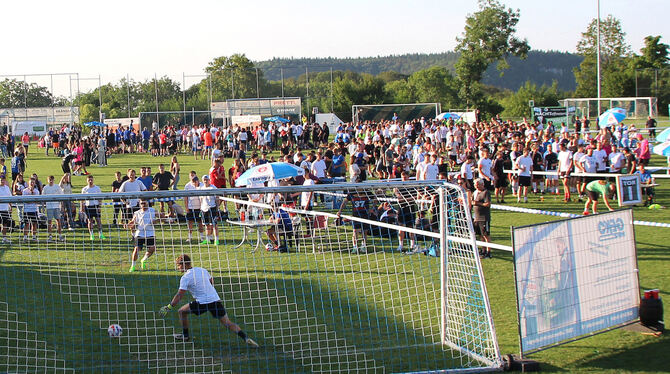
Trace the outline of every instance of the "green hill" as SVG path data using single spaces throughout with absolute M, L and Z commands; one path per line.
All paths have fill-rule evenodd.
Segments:
M 430 54 L 411 54 L 373 57 L 347 58 L 274 58 L 270 60 L 255 62 L 256 66 L 263 70 L 266 78 L 272 80 L 279 80 L 281 76 L 280 68 L 283 68 L 283 74 L 285 78 L 296 78 L 305 73 L 305 67 L 308 67 L 309 72 L 328 71 L 331 67 L 335 70 L 351 71 L 376 75 L 386 71 L 393 71 L 408 75 L 414 72 L 434 66 L 444 66 L 453 72 L 458 56 L 457 52 L 446 52 Z M 489 67 L 483 82 L 497 87 L 515 90 L 528 80 L 539 85 L 545 84 L 549 85 L 556 79 L 560 90 L 574 90 L 576 85 L 573 73 L 573 69 L 581 63 L 583 57 L 571 53 L 552 51 L 530 51 L 527 60 L 521 60 L 515 57 L 508 60 L 510 66 L 501 77 L 495 66 Z

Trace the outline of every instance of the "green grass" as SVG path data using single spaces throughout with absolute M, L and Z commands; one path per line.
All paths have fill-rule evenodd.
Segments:
M 235 372 L 301 372 L 334 367 L 336 359 L 330 356 L 309 363 L 279 347 L 280 337 L 311 333 L 317 336 L 301 343 L 293 340 L 294 347 L 315 353 L 321 340 L 334 333 L 348 345 L 394 372 L 446 367 L 452 364 L 448 354 L 433 344 L 438 316 L 421 314 L 421 310 L 432 310 L 439 302 L 438 298 L 428 302 L 412 294 L 413 284 L 427 284 L 429 296 L 438 288 L 437 261 L 421 256 L 395 256 L 390 266 L 377 255 L 357 256 L 328 250 L 316 256 L 297 253 L 282 255 L 264 252 L 249 253 L 248 247 L 232 248 L 240 239 L 240 233 L 230 229 L 222 235 L 226 242 L 218 248 L 195 246 L 187 248 L 199 265 L 226 264 L 212 271 L 219 289 L 229 290 L 223 297 L 230 316 L 256 337 L 262 336 L 264 348 L 254 351 L 247 349 L 235 336 L 224 331 L 210 317 L 191 318 L 196 347 L 208 357 L 214 357 Z M 46 341 L 48 351 L 41 360 L 62 359 L 65 367 L 87 372 L 148 372 L 149 366 L 139 352 L 132 352 L 106 336 L 100 319 L 107 313 L 128 321 L 120 324 L 129 331 L 144 331 L 142 339 L 130 333 L 119 342 L 141 344 L 147 351 L 175 343 L 152 335 L 155 331 L 162 333 L 178 326 L 175 314 L 163 322 L 142 318 L 143 313 L 151 313 L 169 301 L 177 286 L 178 274 L 172 269 L 171 259 L 183 250 L 174 239 L 186 235 L 178 230 L 170 231 L 159 244 L 159 251 L 150 263 L 150 272 L 127 274 L 129 248 L 128 233 L 119 227 L 110 227 L 108 244 L 97 241 L 90 245 L 81 229 L 70 237 L 68 246 L 22 249 L 18 245 L 0 251 L 0 265 L 4 288 L 0 295 L 0 302 L 8 303 L 10 312 L 18 313 L 15 319 L 27 323 L 27 329 L 38 333 L 38 339 Z M 667 372 L 666 354 L 670 351 L 668 337 L 652 337 L 619 329 L 537 353 L 531 357 L 540 361 L 545 372 Z M 518 353 L 518 337 L 511 253 L 496 251 L 492 260 L 482 261 L 501 353 Z M 636 232 L 641 289 L 659 288 L 666 299 L 670 285 L 667 244 L 670 240 L 670 228 L 637 227 Z M 155 172 L 160 161 L 169 164 L 169 158 L 154 158 L 144 155 L 126 155 L 110 157 L 108 168 L 89 167 L 103 191 L 110 191 L 114 171 L 150 165 Z M 555 217 L 494 211 L 492 222 L 493 242 L 510 245 L 510 227 L 548 221 Z M 28 173 L 37 172 L 43 182 L 50 173 L 60 178 L 60 160 L 33 149 L 28 160 Z M 533 198 L 524 207 L 579 213 L 584 207 L 577 203 L 563 204 L 558 197 L 550 196 L 542 202 Z M 633 217 L 638 220 L 670 222 L 670 210 L 650 210 L 636 206 Z M 182 168 L 182 186 L 189 169 L 204 175 L 209 166 L 207 162 L 184 155 L 179 157 Z M 670 189 L 663 180 L 657 191 L 657 202 L 670 205 Z M 90 303 L 121 307 L 114 310 L 83 310 L 78 306 Z M 122 300 L 107 298 L 114 294 L 112 286 L 123 290 L 128 297 Z M 393 303 L 394 298 L 417 306 L 413 310 L 403 309 Z M 74 191 L 84 186 L 85 177 L 73 177 Z M 177 358 L 170 362 L 177 372 L 187 371 Z M 351 324 L 349 315 L 364 315 L 359 324 Z M 7 332 L 1 325 L 15 323 L 0 319 L 0 340 Z M 305 324 L 305 318 L 315 318 L 323 327 Z M 147 310 L 135 310 L 132 301 L 139 301 Z M 190 371 L 199 372 L 213 370 L 204 365 Z M 417 348 L 379 349 L 382 345 Z M 654 164 L 663 165 L 664 159 L 654 157 Z M 388 248 L 391 244 L 380 241 L 376 245 Z M 58 279 L 68 287 L 58 286 Z

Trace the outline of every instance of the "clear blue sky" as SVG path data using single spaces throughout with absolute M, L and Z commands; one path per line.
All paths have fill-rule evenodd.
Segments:
M 0 31 L 3 36 L 0 75 L 60 72 L 78 72 L 83 78 L 101 75 L 104 82 L 117 80 L 128 73 L 135 81 L 153 78 L 154 74 L 167 75 L 180 82 L 183 74 L 199 74 L 214 57 L 242 52 L 255 61 L 276 57 L 349 57 L 412 53 L 427 53 L 453 50 L 456 37 L 462 33 L 466 15 L 477 10 L 476 0 L 352 1 L 296 1 L 171 1 L 120 0 L 103 2 L 65 0 L 61 1 L 10 1 L 4 3 Z M 500 0 L 504 4 L 522 12 L 517 34 L 528 39 L 532 49 L 574 51 L 581 33 L 596 14 L 596 0 Z M 629 44 L 638 52 L 646 35 L 662 35 L 666 45 L 670 43 L 670 0 L 601 0 L 601 17 L 611 14 L 621 20 Z M 84 90 L 97 86 L 97 82 L 83 81 L 80 88 Z M 46 85 L 45 78 L 37 82 Z

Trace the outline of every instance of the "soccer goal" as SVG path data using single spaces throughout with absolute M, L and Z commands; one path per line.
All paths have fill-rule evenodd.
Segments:
M 646 120 L 648 116 L 656 117 L 658 114 L 658 101 L 656 97 L 624 97 L 622 98 L 567 98 L 558 102 L 563 106 L 575 110 L 575 114 L 580 117 L 585 116 L 591 118 L 597 118 L 603 112 L 608 109 L 618 107 L 626 109 L 628 119 Z
M 414 103 L 410 104 L 388 104 L 366 105 L 352 105 L 352 117 L 354 122 L 374 121 L 378 122 L 384 120 L 392 120 L 395 116 L 398 121 L 406 121 L 416 119 L 423 117 L 427 119 L 432 118 L 436 118 L 441 111 L 441 103 Z
M 0 211 L 12 203 L 11 221 L 0 252 L 0 353 L 0 372 L 100 372 L 129 373 L 165 372 L 304 373 L 488 371 L 502 366 L 482 270 L 463 190 L 456 185 L 412 181 L 408 182 L 344 184 L 236 189 L 202 189 L 177 191 L 0 198 Z M 174 260 L 185 253 L 190 257 L 190 266 L 207 269 L 229 319 L 238 325 L 246 335 L 235 335 L 210 314 L 179 314 L 176 310 L 195 300 L 187 293 L 170 311 L 166 307 L 180 287 L 180 274 Z M 139 256 L 131 273 L 131 252 L 140 244 Z M 59 207 L 63 225 L 60 234 L 54 224 Z M 156 251 L 144 261 L 140 261 L 153 244 Z M 244 336 L 255 340 L 259 348 L 245 343 Z M 180 316 L 188 317 L 188 331 L 184 330 Z M 195 285 L 209 279 L 192 278 Z M 96 215 L 100 217 L 102 229 L 97 228 Z M 202 308 L 204 304 L 189 304 L 191 308 Z M 178 339 L 186 332 L 190 340 Z M 2 223 L 10 223 L 6 213 Z

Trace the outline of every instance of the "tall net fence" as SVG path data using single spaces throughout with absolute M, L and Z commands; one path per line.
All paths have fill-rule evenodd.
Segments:
M 5 229 L 0 250 L 0 277 L 4 285 L 0 297 L 0 372 L 290 372 L 408 372 L 450 369 L 483 370 L 500 368 L 500 359 L 474 236 L 462 190 L 457 186 L 416 182 L 396 182 L 216 190 L 203 188 L 180 191 L 33 196 L 0 198 L 0 218 Z M 179 288 L 182 274 L 175 269 L 175 259 L 186 253 L 194 268 L 205 268 L 230 320 L 237 324 L 247 336 L 234 334 L 208 312 L 199 316 L 174 311 L 187 305 L 194 311 L 208 303 L 194 304 L 189 292 L 163 319 L 158 310 L 169 303 Z M 183 315 L 188 317 L 189 329 L 183 330 Z M 111 325 L 120 325 L 123 334 L 117 335 Z M 237 336 L 252 338 L 259 347 Z M 196 283 L 209 280 L 194 278 Z
M 439 103 L 419 103 L 415 104 L 390 104 L 368 105 L 356 105 L 352 106 L 352 116 L 356 122 L 391 120 L 395 118 L 401 122 L 417 119 L 423 117 L 427 119 L 436 118 L 441 111 Z

